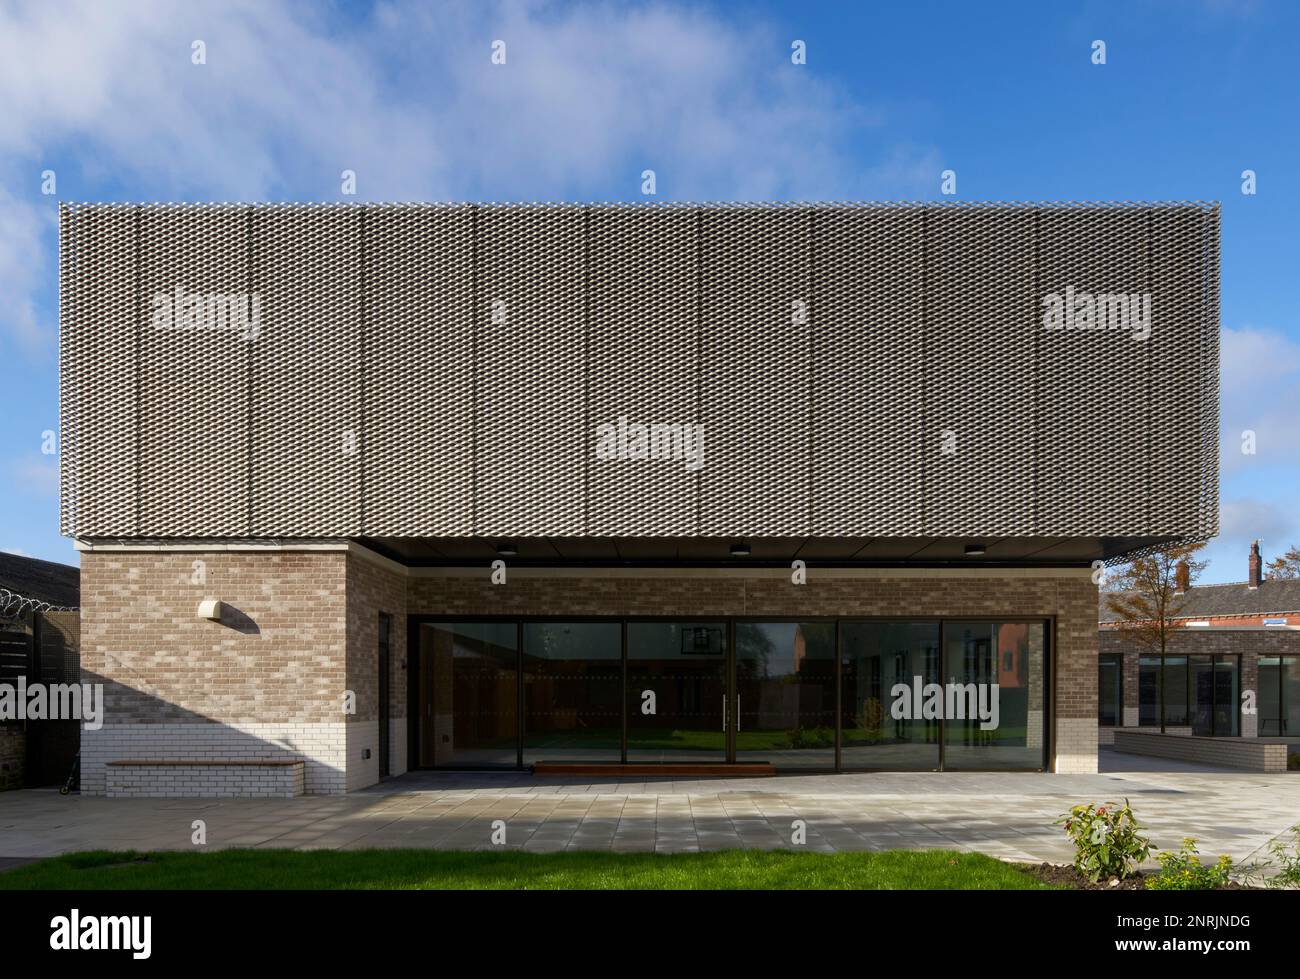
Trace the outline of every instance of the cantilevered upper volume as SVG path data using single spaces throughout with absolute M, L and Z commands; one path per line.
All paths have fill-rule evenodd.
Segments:
M 498 205 L 74 205 L 61 208 L 62 531 L 86 540 L 362 539 L 407 563 L 481 561 L 508 540 L 524 561 L 729 561 L 739 539 L 757 559 L 878 563 L 966 561 L 982 545 L 988 562 L 1072 564 L 1217 533 L 1219 207 L 1198 203 Z

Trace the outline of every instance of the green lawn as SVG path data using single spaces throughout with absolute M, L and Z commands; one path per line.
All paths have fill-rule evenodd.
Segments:
M 579 852 L 554 854 L 383 849 L 350 851 L 232 850 L 201 852 L 88 852 L 52 858 L 0 874 L 1 889 L 723 889 L 1047 889 L 1019 869 L 984 855 L 940 851 L 818 854 L 808 852 L 735 850 L 694 854 Z

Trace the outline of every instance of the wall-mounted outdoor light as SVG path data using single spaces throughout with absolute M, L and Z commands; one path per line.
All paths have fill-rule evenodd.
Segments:
M 215 621 L 220 621 L 222 616 L 223 608 L 223 603 L 219 600 L 208 599 L 200 602 L 198 606 L 197 617 Z

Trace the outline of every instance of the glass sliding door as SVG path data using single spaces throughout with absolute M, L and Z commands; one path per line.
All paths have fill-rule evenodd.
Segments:
M 1044 709 L 1046 657 L 1045 625 L 1040 622 L 951 622 L 943 624 L 945 727 L 943 764 L 945 769 L 1014 769 L 1041 768 L 1045 766 Z
M 524 765 L 540 762 L 617 762 L 621 760 L 622 735 L 622 673 L 621 624 L 614 622 L 586 623 L 529 623 L 523 624 L 523 707 Z
M 512 622 L 492 623 L 426 623 L 419 629 L 419 674 L 421 678 L 420 765 L 427 767 L 517 767 L 519 742 L 517 625 Z
M 835 626 L 833 622 L 793 623 L 764 623 L 738 622 L 735 627 L 735 693 L 732 703 L 736 762 L 769 761 L 782 768 L 833 768 L 835 764 Z
M 628 622 L 627 627 L 627 685 L 623 700 L 626 714 L 628 762 L 722 762 L 726 760 L 725 700 L 727 693 L 727 627 L 724 621 L 708 622 Z
M 916 701 L 924 685 L 940 683 L 939 626 L 937 622 L 848 622 L 841 624 L 841 764 L 844 769 L 934 770 L 939 768 L 939 719 L 926 716 Z

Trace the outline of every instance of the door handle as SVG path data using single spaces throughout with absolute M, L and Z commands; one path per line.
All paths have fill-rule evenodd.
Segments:
M 740 721 L 741 703 L 739 693 L 736 696 L 736 729 L 739 733 L 741 729 Z
M 725 693 L 722 698 L 722 730 L 725 734 L 727 730 L 727 719 L 726 696 Z

